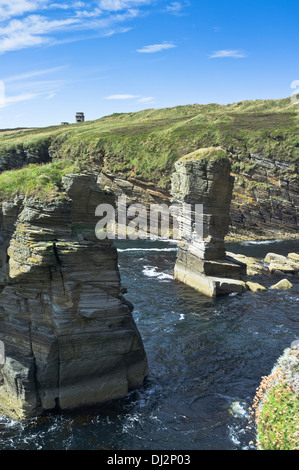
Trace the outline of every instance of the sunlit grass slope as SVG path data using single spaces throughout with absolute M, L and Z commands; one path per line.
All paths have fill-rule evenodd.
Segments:
M 253 153 L 259 153 L 267 157 L 287 161 L 291 164 L 299 160 L 299 146 L 298 105 L 292 104 L 290 99 L 270 100 L 247 101 L 226 105 L 211 104 L 207 105 L 190 105 L 159 109 L 149 109 L 134 113 L 113 114 L 94 121 L 73 124 L 31 129 L 4 130 L 0 132 L 0 157 L 10 159 L 13 152 L 29 149 L 35 153 L 49 151 L 53 162 L 45 165 L 41 173 L 51 179 L 40 178 L 41 170 L 33 171 L 30 167 L 26 169 L 6 171 L 0 175 L 0 200 L 4 194 L 20 191 L 20 179 L 30 178 L 30 191 L 34 191 L 35 184 L 43 187 L 42 181 L 51 189 L 53 184 L 59 190 L 59 177 L 71 167 L 75 171 L 85 168 L 104 170 L 115 174 L 119 174 L 124 178 L 132 178 L 154 182 L 158 188 L 167 190 L 175 161 L 181 157 L 203 147 L 223 146 L 230 150 L 238 152 L 238 158 Z M 16 172 L 23 171 L 22 177 Z M 11 182 L 7 181 L 11 173 Z M 57 172 L 62 173 L 57 178 Z

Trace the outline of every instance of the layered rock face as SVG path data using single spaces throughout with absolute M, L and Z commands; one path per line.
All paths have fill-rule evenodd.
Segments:
M 33 200 L 17 199 L 12 203 L 3 203 L 1 239 L 0 288 L 0 336 L 5 346 L 6 361 L 0 368 L 0 411 L 19 418 L 38 414 L 45 410 L 74 408 L 125 396 L 129 388 L 141 385 L 147 373 L 147 361 L 142 341 L 132 316 L 132 306 L 123 297 L 117 261 L 117 250 L 109 240 L 98 240 L 95 235 L 95 207 L 102 202 L 109 200 L 109 196 L 97 188 L 93 177 L 70 175 L 63 180 L 68 195 L 65 199 L 46 203 Z
M 179 248 L 174 273 L 175 278 L 185 283 L 207 295 L 212 296 L 229 292 L 241 292 L 246 289 L 244 282 L 240 280 L 240 276 L 246 272 L 245 265 L 227 257 L 225 249 L 224 238 L 228 231 L 230 219 L 229 214 L 233 185 L 233 179 L 230 174 L 230 163 L 225 151 L 219 148 L 203 149 L 183 157 L 175 165 L 176 172 L 172 176 L 172 188 L 173 202 L 180 204 L 190 204 L 193 209 L 196 204 L 203 204 L 203 215 L 202 219 L 203 225 L 201 233 L 193 227 L 189 233 L 183 230 L 183 235 Z M 187 225 L 183 219 L 182 226 Z
M 34 147 L 34 145 L 27 147 L 20 145 L 19 148 L 0 152 L 0 172 L 18 168 L 20 168 L 25 165 L 31 164 L 35 164 L 44 163 L 51 161 L 51 157 L 49 153 L 48 142 L 45 142 L 38 147 Z
M 235 182 L 230 212 L 232 231 L 240 234 L 245 233 L 279 237 L 285 234 L 298 234 L 299 215 L 298 211 L 299 203 L 299 185 L 298 160 L 294 160 L 293 164 L 287 161 L 266 157 L 262 155 L 252 153 L 246 156 L 233 152 L 230 156 L 232 163 L 232 172 L 235 177 Z

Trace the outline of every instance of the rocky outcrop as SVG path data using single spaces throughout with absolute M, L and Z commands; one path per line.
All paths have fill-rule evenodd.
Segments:
M 234 184 L 229 213 L 230 222 L 228 234 L 234 237 L 254 238 L 258 236 L 272 238 L 297 237 L 298 233 L 299 180 L 298 163 L 291 164 L 281 160 L 268 158 L 258 154 L 242 155 L 231 149 L 226 152 L 231 164 L 231 174 L 234 178 Z M 143 182 L 132 179 L 128 180 L 122 179 L 120 175 L 111 174 L 101 177 L 103 184 L 119 194 L 121 188 L 128 196 L 133 195 L 134 203 L 141 201 L 151 195 L 157 200 L 170 204 L 171 195 L 166 191 L 160 192 L 150 180 L 150 174 L 148 182 Z
M 276 362 L 269 375 L 263 376 L 253 401 L 249 423 L 253 422 L 255 425 L 256 446 L 258 450 L 299 450 L 299 418 L 298 411 L 299 389 L 299 348 L 298 339 L 291 343 L 290 347 L 286 348 Z
M 298 213 L 299 199 L 299 158 L 295 156 L 290 160 L 286 160 L 277 153 L 272 157 L 265 155 L 251 151 L 241 151 L 231 145 L 226 150 L 232 166 L 232 174 L 235 178 L 230 209 L 230 232 L 232 236 L 280 238 L 298 236 L 299 217 Z M 43 163 L 60 158 L 61 148 L 67 136 L 61 135 L 56 136 L 52 135 L 29 144 L 21 143 L 12 148 L 0 149 L 0 172 L 21 167 L 33 163 Z M 122 174 L 113 171 L 109 166 L 109 157 L 103 169 L 102 165 L 105 158 L 105 152 L 93 150 L 94 163 L 97 162 L 97 171 L 104 169 L 103 181 L 118 191 L 121 187 L 129 194 L 132 189 L 135 198 L 139 192 L 139 202 L 150 194 L 155 198 L 167 199 L 167 191 L 157 190 L 150 174 L 146 176 L 148 181 L 137 181 L 133 171 L 129 182 L 127 177 L 122 179 Z M 161 172 L 169 173 L 169 169 L 162 168 Z M 165 188 L 169 187 L 166 180 Z M 79 153 L 75 158 L 80 158 Z
M 247 289 L 245 283 L 240 279 L 240 275 L 246 271 L 244 264 L 226 256 L 224 238 L 228 231 L 229 225 L 229 211 L 234 179 L 230 175 L 230 163 L 225 151 L 219 148 L 201 149 L 201 150 L 187 155 L 178 161 L 175 166 L 176 171 L 172 178 L 172 188 L 173 202 L 180 204 L 190 204 L 193 208 L 197 204 L 203 204 L 203 215 L 202 220 L 203 226 L 201 235 L 196 231 L 194 225 L 190 232 L 184 232 L 179 247 L 174 272 L 174 277 L 203 293 L 212 297 L 221 294 L 233 292 L 242 292 Z M 184 227 L 184 219 L 181 223 Z
M 268 158 L 261 154 L 251 153 L 245 154 L 231 150 L 230 157 L 232 165 L 232 173 L 235 177 L 235 182 L 230 210 L 231 226 L 231 231 L 235 233 L 267 236 L 276 238 L 298 234 L 299 216 L 298 212 L 299 202 L 299 184 L 298 159 L 292 162 L 277 158 Z
M 271 286 L 270 289 L 282 290 L 286 290 L 292 288 L 293 286 L 288 279 L 284 279 Z
M 6 361 L 0 368 L 0 408 L 2 412 L 20 418 L 38 414 L 45 410 L 74 408 L 125 396 L 129 388 L 140 386 L 147 373 L 147 360 L 142 341 L 132 316 L 132 305 L 123 298 L 117 259 L 117 250 L 109 240 L 98 240 L 95 235 L 95 207 L 103 201 L 107 202 L 111 196 L 98 188 L 93 177 L 86 175 L 70 175 L 64 178 L 65 197 L 52 202 L 44 202 L 31 199 L 17 199 L 10 203 L 3 203 L 2 213 L 0 271 L 0 337 L 5 346 Z
M 51 161 L 51 158 L 49 152 L 49 142 L 46 140 L 37 144 L 33 144 L 26 146 L 20 145 L 15 148 L 7 150 L 0 150 L 0 172 L 23 167 L 24 166 L 30 164 L 38 164 L 45 163 Z

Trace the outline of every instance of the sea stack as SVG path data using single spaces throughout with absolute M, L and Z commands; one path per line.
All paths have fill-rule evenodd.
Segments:
M 0 412 L 18 419 L 39 415 L 46 410 L 65 410 L 98 403 L 125 396 L 130 388 L 138 387 L 142 384 L 147 372 L 147 361 L 141 337 L 132 316 L 132 305 L 123 297 L 116 249 L 110 240 L 98 240 L 95 234 L 95 207 L 108 198 L 107 194 L 97 188 L 94 177 L 87 175 L 69 175 L 63 179 L 66 196 L 50 201 L 23 198 L 2 204 L 0 240 L 0 338 L 5 347 L 5 361 L 0 364 Z
M 172 202 L 178 204 L 189 204 L 193 209 L 197 203 L 203 205 L 203 225 L 201 235 L 194 228 L 188 232 L 184 231 L 178 247 L 178 253 L 174 271 L 174 278 L 213 298 L 217 295 L 235 292 L 242 292 L 246 290 L 246 284 L 239 278 L 246 273 L 246 266 L 226 256 L 224 238 L 228 231 L 230 222 L 229 213 L 234 180 L 230 173 L 230 161 L 225 150 L 219 147 L 212 147 L 198 150 L 183 157 L 175 163 L 175 172 L 172 176 Z

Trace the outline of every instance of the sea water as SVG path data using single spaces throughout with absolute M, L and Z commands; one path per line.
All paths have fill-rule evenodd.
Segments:
M 143 386 L 129 392 L 126 398 L 66 413 L 57 413 L 18 422 L 4 416 L 0 417 L 0 449 L 89 450 L 105 449 L 110 450 L 245 450 L 254 448 L 250 442 L 254 437 L 251 431 L 247 429 L 249 416 L 248 411 L 262 376 L 269 374 L 276 360 L 293 341 L 299 338 L 299 277 L 288 276 L 294 287 L 286 291 L 271 290 L 255 294 L 249 291 L 243 294 L 231 295 L 210 299 L 174 279 L 173 272 L 176 256 L 176 244 L 162 241 L 117 241 L 122 282 L 128 289 L 126 297 L 134 306 L 133 315 L 144 342 L 149 364 L 149 374 Z M 278 241 L 268 242 L 248 242 L 227 244 L 228 251 L 261 257 L 270 252 L 285 254 L 299 250 L 299 241 Z M 268 287 L 280 278 L 262 278 L 258 281 Z

